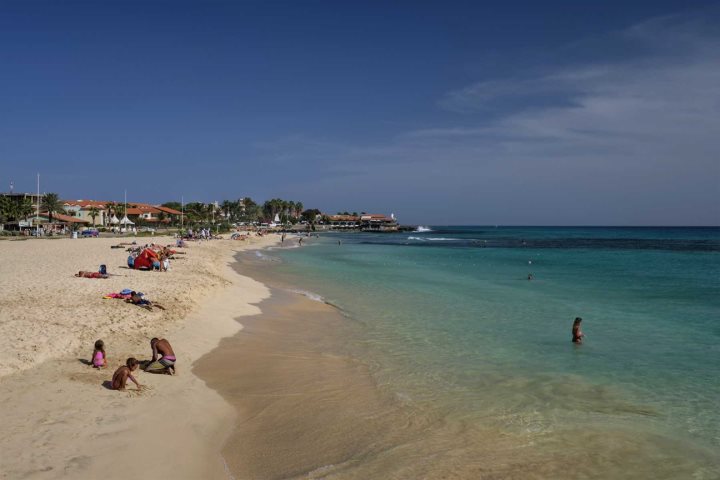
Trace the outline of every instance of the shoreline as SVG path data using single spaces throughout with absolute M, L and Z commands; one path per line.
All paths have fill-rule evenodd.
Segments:
M 241 329 L 240 317 L 259 313 L 258 303 L 269 295 L 266 286 L 232 269 L 237 251 L 261 249 L 279 242 L 274 235 L 243 244 L 222 240 L 188 249 L 191 255 L 198 252 L 197 261 L 212 263 L 197 271 L 187 271 L 173 279 L 173 273 L 138 272 L 140 279 L 166 282 L 168 289 L 197 288 L 198 292 L 180 304 L 183 309 L 168 309 L 174 315 L 186 310 L 179 320 L 105 299 L 109 308 L 131 308 L 122 310 L 124 318 L 115 318 L 106 336 L 102 331 L 105 325 L 100 321 L 89 335 L 103 335 L 108 349 L 109 365 L 106 370 L 94 370 L 80 361 L 89 355 L 87 341 L 58 355 L 48 355 L 46 360 L 0 377 L 0 400 L 5 407 L 0 415 L 5 434 L 0 441 L 3 452 L 0 473 L 1 479 L 100 478 L 122 478 L 151 474 L 181 478 L 228 478 L 220 452 L 235 412 L 218 394 L 191 372 L 193 363 L 218 345 L 221 339 L 232 335 Z M 139 372 L 136 378 L 146 388 L 138 392 L 132 384 L 125 393 L 101 387 L 126 356 L 149 357 L 150 336 L 166 336 L 175 347 L 178 358 L 178 376 L 170 377 Z M 106 281 L 88 279 L 86 283 L 92 291 L 108 288 L 107 284 L 89 283 Z M 144 324 L 136 329 L 136 315 L 141 315 Z M 164 296 L 152 295 L 153 300 L 165 301 Z M 94 240 L 73 240 L 83 244 Z M 0 326 L 6 327 L 13 322 L 3 322 Z
M 231 336 L 224 338 L 217 347 L 196 362 L 193 371 L 235 409 L 235 419 L 221 453 L 233 478 L 304 478 L 308 475 L 332 476 L 354 468 L 359 459 L 376 456 L 382 451 L 378 447 L 394 435 L 386 428 L 386 421 L 398 414 L 399 404 L 380 390 L 363 362 L 347 352 L 342 338 L 354 328 L 336 307 L 290 288 L 256 267 L 240 260 L 236 265 L 267 286 L 271 294 L 258 305 L 261 311 L 259 315 L 243 318 L 243 328 Z
M 477 389 L 497 387 L 499 394 L 474 397 L 487 403 L 487 408 L 464 404 L 436 390 L 407 390 L 385 375 L 377 376 L 377 362 L 393 360 L 363 346 L 361 322 L 348 322 L 343 313 L 319 295 L 321 283 L 308 282 L 311 272 L 273 272 L 271 258 L 238 254 L 242 271 L 266 284 L 273 294 L 260 305 L 263 314 L 246 320 L 244 329 L 222 343 L 197 363 L 197 373 L 236 408 L 237 422 L 223 450 L 230 471 L 238 478 L 288 479 L 311 478 L 481 478 L 574 478 L 577 474 L 595 479 L 597 472 L 610 472 L 619 478 L 648 474 L 666 479 L 693 473 L 700 478 L 714 469 L 713 452 L 653 428 L 654 413 L 615 394 L 613 390 L 566 375 L 512 375 L 507 378 L 478 376 L 475 385 Z M 520 409 L 506 413 L 504 406 L 539 398 L 549 398 L 558 409 L 567 404 L 586 418 L 580 422 L 545 421 L 537 412 Z M 564 467 L 574 458 L 586 455 L 588 450 L 598 452 L 598 457 L 569 470 Z

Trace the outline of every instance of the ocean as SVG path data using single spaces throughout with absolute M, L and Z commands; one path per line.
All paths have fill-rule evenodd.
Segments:
M 412 430 L 413 434 L 399 435 L 350 465 L 338 478 L 398 478 L 582 478 L 720 478 L 720 228 L 430 227 L 403 234 L 324 233 L 298 248 L 279 248 L 261 254 L 274 274 L 309 297 L 331 303 L 354 328 L 343 344 L 349 354 L 365 363 L 377 387 L 405 409 L 403 424 L 392 428 Z M 570 342 L 573 318 L 582 316 L 585 341 L 581 346 Z M 298 243 L 296 237 L 287 237 L 285 245 Z

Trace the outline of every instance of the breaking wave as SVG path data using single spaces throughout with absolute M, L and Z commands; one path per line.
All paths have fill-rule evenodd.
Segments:
M 408 240 L 421 241 L 461 241 L 463 240 L 458 238 L 440 237 L 420 237 L 410 236 L 409 235 Z

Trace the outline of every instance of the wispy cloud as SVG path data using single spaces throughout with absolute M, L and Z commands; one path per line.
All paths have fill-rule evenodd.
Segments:
M 720 196 L 720 34 L 716 22 L 698 15 L 656 18 L 594 41 L 594 52 L 602 42 L 632 46 L 633 55 L 594 61 L 590 56 L 582 61 L 517 77 L 481 81 L 443 95 L 437 103 L 441 108 L 458 114 L 456 122 L 406 132 L 380 145 L 313 144 L 310 148 L 295 148 L 294 154 L 319 163 L 329 171 L 341 171 L 352 165 L 346 191 L 378 192 L 410 177 L 419 189 L 428 189 L 442 181 L 454 189 L 447 195 L 458 203 L 502 204 L 491 221 L 511 221 L 522 223 L 582 222 L 589 217 L 596 223 L 718 223 Z M 582 42 L 567 48 L 583 49 Z

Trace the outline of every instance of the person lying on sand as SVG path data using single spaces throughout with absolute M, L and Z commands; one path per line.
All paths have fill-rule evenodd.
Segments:
M 154 306 L 162 310 L 166 309 L 161 305 L 143 298 L 141 295 L 134 291 L 132 291 L 129 298 L 125 300 L 127 303 L 131 303 L 151 311 Z
M 142 387 L 132 374 L 138 367 L 139 362 L 135 358 L 131 357 L 126 360 L 126 365 L 118 368 L 115 372 L 112 378 L 112 389 L 121 391 L 125 390 L 126 385 L 128 378 L 136 385 L 139 391 Z
M 106 279 L 108 278 L 108 274 L 103 274 L 99 272 L 98 272 L 79 271 L 78 274 L 75 274 L 75 277 L 88 278 L 101 278 Z
M 151 362 L 143 369 L 149 373 L 161 373 L 173 375 L 176 373 L 175 366 L 176 358 L 173 350 L 169 342 L 165 339 L 153 338 L 150 342 L 153 354 Z M 158 361 L 158 355 L 160 356 Z

